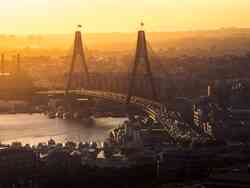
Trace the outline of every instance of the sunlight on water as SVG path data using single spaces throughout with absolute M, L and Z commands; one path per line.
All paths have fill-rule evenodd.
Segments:
M 25 114 L 18 114 L 16 115 L 0 115 L 0 141 L 5 144 L 10 143 L 14 141 L 20 141 L 24 144 L 36 144 L 40 142 L 46 142 L 52 138 L 59 142 L 73 141 L 78 142 L 95 141 L 100 142 L 104 141 L 107 137 L 109 131 L 121 124 L 127 119 L 125 118 L 100 118 L 96 119 L 93 125 L 88 124 L 83 122 L 72 121 L 59 119 L 48 119 L 46 116 L 38 114 L 33 115 Z

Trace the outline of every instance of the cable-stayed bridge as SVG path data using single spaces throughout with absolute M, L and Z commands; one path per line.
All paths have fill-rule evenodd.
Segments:
M 65 90 L 55 90 L 40 92 L 35 93 L 38 95 L 59 96 L 64 96 L 66 101 L 71 96 L 86 96 L 108 100 L 120 103 L 129 105 L 130 104 L 135 105 L 140 108 L 148 114 L 152 119 L 157 120 L 161 112 L 165 111 L 165 107 L 159 101 L 156 85 L 151 67 L 150 60 L 148 52 L 148 44 L 146 40 L 146 35 L 144 30 L 140 30 L 138 33 L 135 57 L 132 69 L 127 82 L 127 92 L 125 89 L 124 93 L 119 93 L 106 91 L 96 88 L 95 89 L 91 88 L 92 84 L 97 85 L 98 84 L 92 82 L 93 80 L 91 79 L 86 61 L 86 57 L 84 43 L 83 45 L 82 35 L 80 31 L 75 31 L 75 36 L 73 48 L 73 52 L 69 71 L 66 83 Z M 140 85 L 139 90 L 143 91 L 142 90 L 146 88 L 146 92 L 150 99 L 145 98 L 136 96 L 136 89 L 138 92 L 138 84 Z M 80 72 L 78 80 L 80 86 L 81 87 L 77 89 L 73 88 L 74 82 L 74 71 Z M 115 82 L 118 88 L 119 83 L 115 80 L 111 80 L 111 85 Z M 141 83 L 136 83 L 140 77 Z M 80 60 L 80 65 L 79 63 L 77 67 L 77 60 Z M 142 79 L 146 80 L 142 83 Z
M 45 91 L 41 91 L 33 93 L 34 96 L 52 96 L 56 98 L 63 98 L 64 102 L 66 108 L 70 106 L 73 98 L 86 97 L 93 98 L 97 98 L 122 104 L 127 107 L 129 114 L 130 112 L 130 106 L 135 106 L 148 115 L 148 117 L 164 126 L 172 138 L 178 138 L 177 131 L 180 137 L 200 137 L 199 133 L 195 132 L 182 118 L 177 112 L 172 112 L 161 102 L 161 98 L 157 80 L 151 66 L 151 62 L 150 51 L 152 54 L 152 49 L 150 45 L 147 41 L 145 31 L 141 29 L 138 32 L 136 48 L 135 53 L 135 57 L 129 72 L 127 78 L 124 78 L 123 83 L 115 79 L 107 77 L 105 81 L 101 79 L 97 80 L 93 79 L 87 65 L 86 51 L 83 43 L 81 31 L 76 31 L 72 53 L 70 66 L 65 85 L 65 89 L 59 90 L 53 89 Z M 107 88 L 122 88 L 122 89 L 115 91 L 109 91 Z M 103 84 L 99 82 L 105 82 L 109 86 L 103 89 Z M 156 63 L 160 64 L 159 60 L 152 60 Z M 77 80 L 76 77 L 75 70 L 77 73 Z M 181 123 L 181 127 L 177 125 Z M 77 64 L 78 60 L 81 62 Z M 164 70 L 164 67 L 160 68 Z M 73 83 L 77 81 L 77 84 Z

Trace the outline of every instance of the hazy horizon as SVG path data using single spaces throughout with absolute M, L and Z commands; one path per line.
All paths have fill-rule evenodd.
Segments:
M 129 0 L 122 2 L 115 0 L 53 0 L 54 1 L 46 0 L 1 0 L 0 15 L 0 21 L 3 25 L 0 29 L 0 33 L 21 34 L 49 34 L 72 33 L 76 28 L 76 24 L 82 24 L 85 31 L 93 33 L 128 32 L 133 32 L 139 29 L 141 20 L 145 21 L 145 30 L 150 31 L 161 32 L 174 31 L 211 30 L 219 28 L 242 27 L 249 27 L 250 13 L 249 0 L 227 0 L 213 1 L 205 0 L 201 1 L 193 0 L 184 0 L 180 1 L 172 0 L 143 0 L 135 1 Z
M 182 29 L 184 30 L 167 30 L 159 31 L 155 30 L 149 31 L 148 30 L 144 28 L 145 32 L 150 33 L 198 33 L 211 32 L 228 31 L 247 30 L 249 30 L 250 32 L 250 23 L 248 27 L 237 27 L 231 26 L 233 27 L 225 27 L 206 29 L 188 30 Z M 6 33 L 0 32 L 0 35 L 5 35 L 9 36 L 13 35 L 18 36 L 28 36 L 32 35 L 37 36 L 55 35 L 59 35 L 63 36 L 68 35 L 72 36 L 72 33 L 73 33 L 79 29 L 74 29 L 76 30 L 72 30 L 72 32 L 67 32 L 63 33 L 58 32 L 38 33 Z M 115 34 L 133 34 L 137 33 L 139 29 L 138 30 L 130 31 L 109 31 L 91 32 L 81 29 L 79 30 L 84 34 L 90 35 Z

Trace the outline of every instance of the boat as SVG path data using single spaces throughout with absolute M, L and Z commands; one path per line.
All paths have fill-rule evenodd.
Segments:
M 49 112 L 48 115 L 49 119 L 55 119 L 56 117 L 56 113 L 52 112 Z
M 63 112 L 57 112 L 56 115 L 56 117 L 62 119 L 63 117 Z
M 67 120 L 68 119 L 72 119 L 72 116 L 70 112 L 67 112 L 63 114 L 63 119 Z

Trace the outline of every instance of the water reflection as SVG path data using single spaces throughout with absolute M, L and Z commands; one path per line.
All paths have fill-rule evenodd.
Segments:
M 101 142 L 107 137 L 109 130 L 113 129 L 124 122 L 127 118 L 101 118 L 95 119 L 94 125 L 90 125 L 83 122 L 70 121 L 59 119 L 49 119 L 45 116 L 38 114 L 33 115 L 25 114 L 17 114 L 15 115 L 0 115 L 0 141 L 5 144 L 10 143 L 14 141 L 20 141 L 23 143 L 32 145 L 41 142 L 46 142 L 52 138 L 58 142 L 62 142 L 71 141 L 80 142 L 93 141 Z

